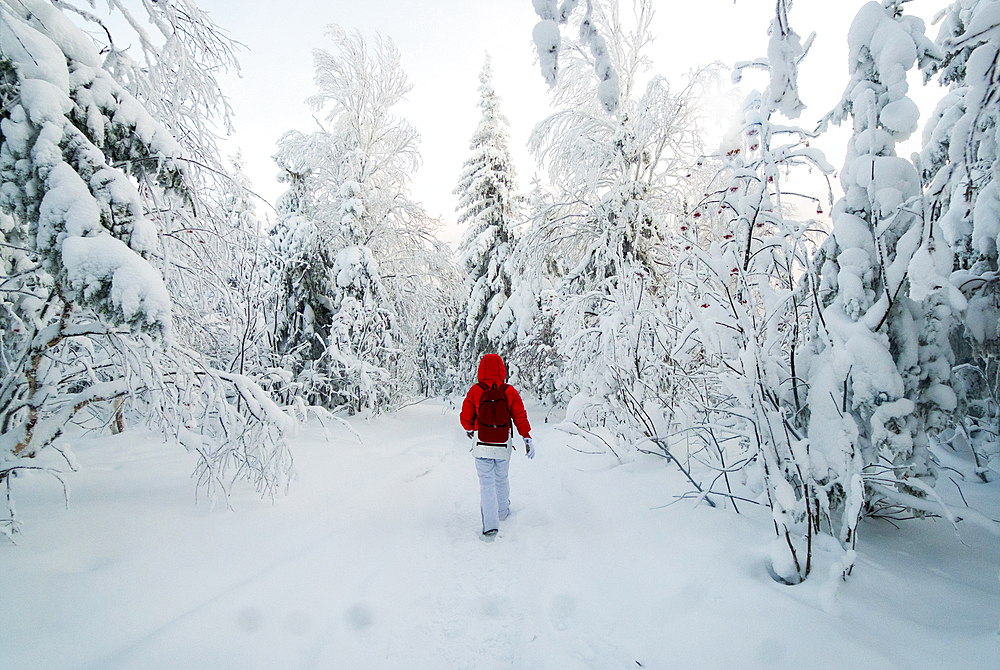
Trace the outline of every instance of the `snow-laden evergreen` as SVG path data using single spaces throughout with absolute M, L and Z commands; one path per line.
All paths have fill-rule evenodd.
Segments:
M 283 438 L 295 425 L 252 381 L 240 375 L 213 371 L 174 329 L 173 298 L 161 272 L 176 263 L 160 240 L 162 222 L 177 215 L 193 223 L 197 215 L 189 208 L 198 185 L 188 172 L 184 150 L 162 122 L 113 77 L 91 39 L 57 6 L 34 0 L 13 0 L 0 6 L 0 67 L 3 97 L 0 200 L 3 210 L 3 297 L 2 386 L 0 390 L 0 477 L 10 489 L 10 477 L 26 469 L 47 469 L 59 476 L 45 453 L 79 412 L 112 418 L 120 431 L 127 413 L 158 426 L 199 455 L 198 478 L 214 500 L 235 474 L 253 479 L 263 491 L 281 487 L 291 466 Z M 42 465 L 29 464 L 25 458 L 40 457 Z M 178 35 L 177 52 L 188 49 Z M 8 529 L 16 527 L 11 506 Z
M 482 116 L 470 142 L 471 155 L 465 162 L 454 193 L 459 196 L 458 223 L 467 225 L 459 247 L 459 260 L 466 274 L 465 284 L 467 296 L 464 313 L 458 323 L 462 368 L 472 370 L 485 353 L 499 353 L 506 359 L 514 348 L 511 338 L 500 338 L 491 328 L 495 318 L 509 298 L 512 285 L 510 260 L 515 244 L 514 230 L 518 221 L 520 205 L 516 191 L 516 173 L 508 146 L 508 121 L 500 110 L 500 98 L 493 88 L 491 63 L 488 54 L 480 75 L 478 107 L 482 110 Z
M 318 93 L 308 101 L 317 110 L 326 110 L 325 127 L 308 135 L 294 130 L 283 135 L 275 159 L 289 188 L 279 202 L 279 218 L 270 237 L 283 264 L 275 333 L 279 366 L 292 374 L 288 397 L 301 394 L 312 404 L 355 411 L 380 411 L 436 376 L 428 373 L 427 346 L 421 345 L 421 333 L 439 333 L 455 298 L 453 287 L 455 271 L 444 245 L 433 238 L 433 222 L 407 192 L 410 175 L 420 164 L 417 131 L 393 110 L 411 88 L 392 41 L 378 37 L 371 49 L 363 36 L 331 26 L 329 33 L 336 51 L 318 49 L 314 52 Z
M 246 311 L 233 290 L 246 266 L 248 255 L 259 249 L 255 224 L 237 224 L 229 208 L 233 197 L 250 199 L 249 182 L 242 183 L 219 154 L 217 132 L 233 132 L 232 111 L 218 81 L 225 71 L 237 69 L 236 52 L 241 46 L 228 37 L 192 0 L 161 0 L 155 3 L 135 3 L 122 0 L 108 0 L 106 13 L 89 8 L 82 2 L 64 1 L 51 3 L 83 23 L 102 56 L 104 69 L 149 112 L 184 152 L 174 159 L 184 170 L 185 189 L 163 188 L 159 167 L 133 145 L 140 154 L 112 159 L 122 164 L 127 161 L 148 209 L 155 212 L 161 248 L 157 265 L 174 302 L 173 325 L 178 341 L 202 354 L 213 367 L 229 368 L 242 335 L 233 313 Z M 120 141 L 131 141 L 126 133 Z
M 1000 120 L 1000 82 L 997 71 L 1000 48 L 1000 7 L 994 2 L 971 1 L 953 3 L 945 11 L 936 43 L 942 53 L 942 60 L 929 63 L 924 75 L 937 74 L 940 82 L 950 87 L 925 125 L 920 165 L 927 188 L 927 214 L 955 254 L 954 271 L 950 275 L 951 284 L 961 290 L 968 302 L 953 341 L 961 345 L 956 350 L 958 403 L 958 449 L 968 442 L 980 459 L 980 477 L 987 478 L 989 462 L 1000 463 L 1000 281 L 997 249 L 1000 244 L 1000 184 L 996 179 L 1000 165 L 997 131 Z M 927 278 L 949 276 L 948 256 L 940 252 L 923 255 L 923 265 L 910 272 Z M 941 329 L 955 328 L 951 320 L 942 320 Z
M 935 470 L 928 451 L 928 438 L 943 427 L 937 419 L 955 409 L 955 395 L 950 386 L 949 309 L 963 302 L 939 271 L 950 264 L 947 245 L 938 243 L 921 207 L 921 182 L 912 163 L 895 155 L 895 145 L 917 129 L 918 109 L 907 93 L 906 71 L 918 64 L 924 66 L 940 57 L 937 48 L 925 37 L 921 19 L 903 15 L 899 3 L 868 3 L 859 11 L 848 36 L 851 79 L 840 104 L 830 117 L 837 121 L 851 117 L 854 131 L 840 177 L 845 196 L 833 207 L 833 231 L 814 262 L 819 311 L 812 323 L 816 357 L 809 375 L 809 448 L 816 478 L 827 483 L 830 504 L 839 509 L 837 536 L 847 546 L 853 546 L 858 518 L 877 511 L 882 505 L 927 508 L 921 501 L 933 485 Z

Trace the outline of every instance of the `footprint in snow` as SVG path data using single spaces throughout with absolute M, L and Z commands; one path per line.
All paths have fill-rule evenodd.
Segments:
M 364 603 L 359 603 L 350 608 L 345 614 L 345 619 L 346 623 L 355 629 L 361 631 L 371 626 L 373 622 L 373 618 L 371 610 Z
M 481 613 L 487 617 L 493 618 L 502 616 L 509 608 L 509 604 L 502 598 L 497 596 L 487 596 L 482 599 L 481 604 Z
M 247 633 L 253 633 L 260 629 L 263 623 L 263 613 L 259 609 L 249 606 L 244 608 L 237 614 L 236 621 L 239 628 Z
M 542 527 L 549 524 L 550 520 L 546 513 L 536 508 L 530 508 L 518 515 L 525 526 L 532 528 Z
M 576 601 L 570 594 L 557 594 L 551 601 L 549 609 L 550 621 L 554 628 L 558 630 L 565 630 L 569 619 L 573 616 L 577 607 Z

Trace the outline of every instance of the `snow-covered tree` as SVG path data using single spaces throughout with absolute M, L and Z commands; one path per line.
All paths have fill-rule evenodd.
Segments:
M 1000 441 L 997 437 L 1000 412 L 1000 273 L 997 248 L 1000 243 L 1000 184 L 996 179 L 1000 166 L 997 131 L 1000 123 L 1000 76 L 997 71 L 1000 51 L 1000 12 L 995 2 L 972 1 L 954 2 L 945 12 L 936 43 L 942 53 L 942 60 L 929 63 L 924 75 L 936 75 L 949 89 L 925 126 L 920 168 L 927 186 L 928 216 L 956 255 L 950 284 L 961 290 L 968 302 L 961 319 L 962 332 L 955 341 L 969 345 L 960 347 L 956 361 L 961 379 L 959 418 L 969 420 L 968 432 L 979 461 L 980 477 L 987 478 L 991 461 L 993 473 L 1000 471 Z M 920 273 L 933 278 L 950 275 L 947 250 L 942 248 L 926 259 Z M 936 292 L 941 311 L 940 328 L 945 332 L 951 324 L 943 289 Z
M 551 88 L 556 88 L 560 75 L 560 54 L 572 51 L 589 54 L 591 67 L 597 79 L 593 94 L 607 113 L 612 115 L 618 110 L 622 93 L 619 80 L 620 72 L 611 51 L 616 36 L 611 36 L 612 44 L 600 33 L 606 28 L 600 0 L 585 0 L 586 9 L 581 16 L 578 10 L 579 0 L 531 0 L 540 20 L 534 27 L 532 35 L 543 77 Z M 579 38 L 564 43 L 560 31 L 560 26 L 574 22 Z M 617 0 L 611 0 L 609 11 L 617 12 Z
M 230 159 L 229 179 L 220 182 L 219 222 L 217 229 L 225 256 L 217 256 L 220 266 L 228 270 L 228 276 L 222 278 L 229 291 L 215 291 L 222 300 L 208 314 L 217 321 L 218 338 L 216 367 L 257 377 L 263 375 L 271 357 L 267 335 L 267 311 L 273 308 L 274 288 L 270 283 L 269 268 L 275 264 L 257 210 L 257 197 L 253 192 L 251 183 L 245 172 L 242 154 L 238 153 Z
M 308 101 L 317 111 L 326 110 L 325 127 L 313 133 L 289 132 L 281 139 L 275 159 L 289 188 L 279 204 L 279 218 L 272 236 L 278 253 L 284 260 L 281 300 L 275 331 L 284 363 L 295 375 L 296 383 L 316 404 L 377 411 L 418 386 L 417 337 L 425 320 L 445 313 L 437 308 L 453 298 L 447 283 L 456 276 L 444 246 L 433 239 L 433 223 L 407 193 L 411 173 L 419 166 L 418 135 L 413 126 L 392 111 L 411 88 L 393 42 L 379 37 L 371 49 L 359 33 L 348 34 L 335 25 L 329 31 L 336 51 L 315 50 L 317 94 Z
M 798 116 L 802 108 L 794 72 L 806 49 L 774 47 L 777 40 L 798 46 L 798 38 L 789 27 L 787 5 L 779 1 L 771 28 L 771 42 L 766 59 L 738 64 L 733 78 L 738 80 L 745 68 L 760 67 L 769 73 L 769 86 L 762 92 L 752 91 L 744 102 L 737 122 L 724 138 L 719 157 L 723 164 L 707 196 L 694 207 L 683 227 L 688 252 L 681 278 L 681 300 L 692 317 L 675 355 L 682 361 L 703 355 L 705 378 L 699 392 L 686 391 L 697 399 L 694 430 L 702 442 L 716 447 L 717 466 L 728 484 L 730 471 L 743 470 L 744 479 L 761 484 L 750 492 L 766 501 L 772 511 L 782 559 L 771 563 L 772 576 L 786 583 L 798 583 L 811 572 L 815 535 L 830 531 L 830 497 L 822 482 L 827 473 L 813 471 L 807 439 L 809 413 L 806 382 L 811 362 L 808 338 L 814 303 L 808 283 L 803 283 L 815 248 L 814 237 L 822 239 L 807 221 L 794 220 L 804 197 L 788 189 L 787 182 L 809 169 L 827 175 L 833 172 L 820 151 L 810 146 L 811 132 L 779 123 L 776 115 Z
M 915 167 L 908 161 L 895 155 L 895 143 L 907 138 L 917 128 L 918 108 L 907 95 L 906 71 L 937 59 L 937 50 L 925 36 L 922 20 L 902 14 L 899 1 L 863 5 L 849 32 L 850 80 L 841 103 L 830 116 L 835 122 L 852 117 L 853 129 L 840 179 L 845 195 L 833 206 L 833 231 L 814 262 L 818 312 L 812 323 L 817 358 L 812 367 L 808 387 L 809 424 L 808 440 L 814 478 L 825 485 L 840 542 L 853 547 L 858 518 L 877 510 L 883 500 L 892 505 L 917 505 L 933 480 L 933 468 L 929 460 L 927 434 L 935 428 L 932 415 L 955 409 L 955 395 L 949 385 L 950 372 L 948 330 L 934 323 L 948 303 L 935 298 L 946 282 L 938 279 L 934 255 L 944 252 L 921 210 L 921 183 Z
M 232 131 L 231 110 L 217 80 L 218 72 L 239 67 L 234 54 L 239 45 L 228 38 L 192 0 L 160 0 L 156 2 L 108 1 L 105 12 L 91 3 L 62 0 L 52 3 L 83 26 L 103 59 L 102 68 L 150 114 L 176 141 L 184 154 L 174 159 L 184 170 L 185 191 L 176 194 L 159 182 L 159 167 L 147 157 L 136 155 L 111 157 L 117 166 L 131 161 L 130 172 L 137 182 L 142 200 L 155 218 L 162 250 L 154 260 L 174 301 L 174 331 L 179 341 L 203 353 L 217 365 L 220 338 L 227 338 L 233 273 L 243 271 L 235 259 L 245 256 L 246 244 L 257 244 L 243 235 L 234 235 L 227 203 L 233 191 L 248 187 L 236 184 L 217 148 L 217 130 Z M 120 140 L 126 144 L 131 138 L 125 134 Z
M 507 120 L 500 111 L 500 99 L 493 87 L 490 60 L 488 54 L 480 75 L 479 100 L 482 116 L 470 143 L 471 156 L 466 160 L 454 193 L 459 195 L 458 223 L 468 225 L 459 247 L 460 262 L 466 272 L 467 299 L 463 318 L 458 323 L 461 342 L 461 361 L 467 370 L 486 353 L 500 353 L 507 359 L 511 349 L 510 344 L 491 339 L 490 332 L 494 319 L 510 296 L 512 283 L 509 262 L 514 246 L 514 227 L 517 222 L 519 205 L 516 194 L 515 171 L 508 146 Z
M 157 226 L 175 210 L 190 207 L 197 185 L 187 171 L 184 149 L 150 110 L 113 77 L 91 39 L 63 11 L 81 13 L 68 4 L 26 0 L 5 0 L 0 6 L 0 130 L 0 205 L 3 211 L 2 282 L 0 421 L 0 477 L 9 487 L 11 475 L 29 466 L 23 459 L 41 457 L 81 410 L 98 408 L 114 400 L 127 400 L 130 408 L 199 454 L 199 476 L 214 498 L 236 472 L 269 491 L 281 485 L 291 466 L 283 436 L 294 424 L 255 384 L 242 376 L 212 371 L 198 355 L 175 338 L 171 296 L 159 268 L 170 267 Z M 192 56 L 181 35 L 176 35 L 175 52 Z M 194 221 L 193 210 L 182 215 Z
M 538 208 L 522 245 L 520 268 L 537 268 L 521 282 L 542 291 L 546 283 L 554 284 L 555 292 L 546 308 L 553 317 L 567 391 L 572 397 L 568 417 L 584 430 L 600 426 L 611 431 L 610 440 L 626 446 L 645 439 L 662 446 L 670 420 L 672 331 L 664 312 L 664 289 L 673 274 L 673 250 L 669 241 L 672 217 L 681 210 L 689 167 L 703 151 L 701 101 L 713 78 L 711 69 L 692 73 L 685 86 L 675 91 L 663 77 L 653 77 L 639 95 L 639 79 L 649 65 L 645 51 L 651 41 L 652 7 L 647 1 L 635 5 L 635 30 L 625 31 L 616 3 L 592 6 L 594 20 L 607 27 L 606 52 L 620 84 L 620 103 L 612 116 L 591 91 L 596 76 L 593 64 L 582 49 L 564 49 L 553 99 L 557 111 L 536 126 L 529 145 L 548 170 L 553 192 L 550 198 L 535 198 Z M 494 326 L 530 331 L 520 313 L 530 306 L 520 287 Z M 534 309 L 538 319 L 543 296 L 537 293 Z

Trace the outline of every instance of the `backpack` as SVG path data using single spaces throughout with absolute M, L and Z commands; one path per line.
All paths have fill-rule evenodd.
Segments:
M 478 438 L 480 442 L 491 444 L 505 444 L 508 440 L 511 428 L 510 410 L 506 395 L 507 384 L 503 383 L 489 386 L 483 381 L 478 384 L 483 390 L 478 409 Z

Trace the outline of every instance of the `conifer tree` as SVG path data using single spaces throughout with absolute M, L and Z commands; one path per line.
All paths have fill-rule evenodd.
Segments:
M 371 47 L 361 34 L 330 25 L 328 32 L 336 49 L 314 51 L 318 92 L 308 103 L 326 113 L 320 130 L 307 134 L 293 130 L 281 138 L 275 159 L 289 188 L 278 203 L 279 219 L 271 238 L 283 260 L 279 307 L 274 328 L 282 363 L 295 377 L 290 393 L 303 393 L 311 402 L 331 408 L 379 411 L 421 385 L 417 338 L 426 322 L 439 318 L 450 299 L 446 284 L 455 274 L 444 246 L 433 240 L 432 221 L 408 193 L 409 176 L 420 166 L 416 128 L 393 111 L 411 89 L 397 50 L 390 40 L 377 38 Z
M 460 246 L 461 262 L 466 272 L 467 298 L 464 313 L 458 324 L 461 341 L 461 361 L 467 366 L 476 361 L 484 354 L 504 349 L 501 353 L 508 354 L 509 344 L 503 345 L 496 334 L 490 332 L 494 319 L 510 296 L 512 283 L 508 261 L 514 246 L 514 227 L 518 211 L 514 166 L 508 147 L 507 120 L 500 111 L 500 98 L 493 89 L 491 64 L 488 54 L 480 75 L 479 100 L 482 116 L 470 143 L 472 154 L 465 162 L 455 193 L 460 196 L 458 221 L 468 225 Z
M 65 3 L 52 4 L 38 0 L 4 0 L 0 5 L 0 244 L 0 380 L 0 484 L 7 484 L 22 469 L 49 469 L 44 465 L 26 466 L 24 459 L 46 461 L 67 424 L 86 408 L 99 419 L 113 405 L 113 424 L 121 431 L 125 412 L 140 416 L 199 455 L 196 477 L 213 499 L 227 488 L 234 471 L 272 492 L 284 482 L 291 465 L 284 437 L 295 423 L 244 375 L 213 369 L 176 324 L 178 298 L 182 307 L 207 303 L 163 276 L 195 274 L 194 267 L 170 252 L 171 225 L 186 221 L 184 232 L 203 239 L 209 227 L 192 204 L 204 196 L 202 183 L 192 176 L 188 151 L 175 137 L 172 129 L 188 127 L 204 147 L 214 140 L 159 107 L 148 95 L 164 89 L 149 69 L 133 71 L 127 87 L 119 81 L 122 54 L 101 53 L 67 13 L 97 20 Z M 174 101 L 183 109 L 204 111 L 215 85 L 200 76 L 214 67 L 199 59 L 197 43 L 218 31 L 189 5 L 180 13 L 173 1 L 144 6 L 160 30 L 173 37 L 172 51 L 185 60 L 170 71 L 183 91 Z M 16 528 L 12 509 L 0 530 Z
M 869 2 L 858 13 L 849 32 L 851 78 L 840 106 L 830 116 L 834 121 L 852 117 L 854 128 L 841 178 L 845 195 L 833 206 L 833 231 L 814 261 L 818 311 L 812 341 L 818 356 L 811 369 L 808 398 L 810 413 L 808 436 L 817 481 L 840 479 L 842 490 L 831 493 L 831 500 L 841 500 L 840 540 L 851 547 L 859 515 L 870 513 L 884 500 L 915 504 L 933 478 L 920 406 L 925 401 L 953 405 L 946 372 L 943 379 L 926 380 L 930 350 L 921 344 L 921 336 L 934 333 L 934 324 L 924 325 L 928 308 L 932 317 L 935 308 L 911 297 L 914 282 L 908 274 L 934 241 L 920 214 L 920 180 L 912 163 L 895 155 L 895 144 L 907 138 L 917 127 L 918 108 L 907 95 L 906 70 L 938 57 L 935 47 L 925 36 L 921 19 L 903 15 L 898 2 Z M 921 389 L 935 383 L 938 392 L 922 399 Z

